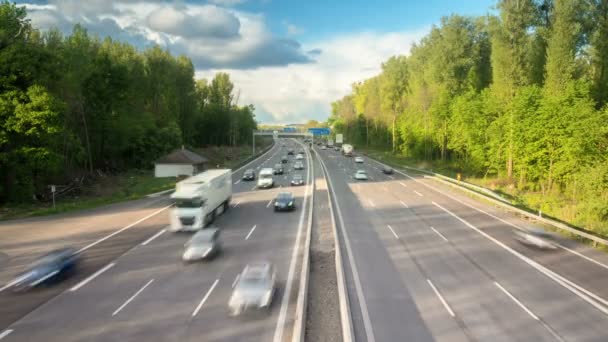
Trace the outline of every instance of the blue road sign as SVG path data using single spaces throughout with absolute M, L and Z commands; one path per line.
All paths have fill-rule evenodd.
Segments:
M 316 136 L 319 135 L 329 135 L 330 133 L 330 129 L 328 128 L 309 128 L 308 131 L 314 135 Z
M 297 129 L 294 127 L 284 127 L 283 130 L 283 132 L 288 132 L 293 133 L 297 132 Z

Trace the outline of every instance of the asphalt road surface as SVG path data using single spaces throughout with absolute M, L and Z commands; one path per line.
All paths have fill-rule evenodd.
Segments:
M 290 145 L 297 151 L 306 149 L 293 140 L 281 140 L 265 154 L 234 173 L 231 208 L 214 222 L 221 229 L 224 253 L 210 262 L 183 264 L 180 257 L 190 233 L 167 233 L 169 197 L 161 196 L 68 215 L 5 222 L 0 225 L 0 341 L 286 341 L 291 340 L 308 212 L 311 207 L 311 155 L 307 155 L 304 171 L 293 170 L 293 156 L 289 156 L 285 174 L 275 176 L 276 187 L 268 190 L 255 190 L 255 183 L 240 180 L 246 168 L 257 171 L 278 164 Z M 380 163 L 367 159 L 361 165 L 335 151 L 317 149 L 320 163 L 326 173 L 337 223 L 356 341 L 607 341 L 608 305 L 608 256 L 572 241 L 562 241 L 562 247 L 554 251 L 540 251 L 518 244 L 513 238 L 514 227 L 530 227 L 535 224 L 468 197 L 450 187 L 412 172 L 383 175 Z M 247 263 L 266 259 L 277 266 L 279 285 L 271 311 L 237 318 L 228 317 L 227 304 L 235 278 Z M 4 286 L 34 258 L 51 249 L 68 244 L 82 250 L 85 260 L 78 275 L 63 283 L 17 295 Z M 274 214 L 272 200 L 279 191 L 292 191 L 296 196 L 296 211 Z M 298 171 L 304 176 L 308 185 L 299 187 L 288 186 L 292 175 Z M 355 170 L 364 168 L 370 177 L 369 181 L 354 181 Z
M 608 260 L 605 255 L 573 242 L 564 242 L 564 247 L 552 252 L 534 250 L 513 241 L 512 226 L 528 227 L 533 224 L 493 207 L 473 200 L 442 184 L 415 174 L 383 174 L 379 163 L 364 157 L 364 163 L 359 164 L 335 151 L 317 149 L 329 175 L 338 216 L 341 247 L 344 251 L 346 272 L 356 341 L 607 341 L 608 305 Z M 367 170 L 369 181 L 354 181 L 353 176 L 357 169 Z
M 286 151 L 279 143 L 258 159 L 234 173 L 231 208 L 214 222 L 221 230 L 224 252 L 212 261 L 188 264 L 181 262 L 182 247 L 191 234 L 167 232 L 168 212 L 162 209 L 171 202 L 167 197 L 149 200 L 155 204 L 154 208 L 145 208 L 152 213 L 160 212 L 127 230 L 121 231 L 84 251 L 85 264 L 91 264 L 89 256 L 96 248 L 113 256 L 102 258 L 104 262 L 87 267 L 88 272 L 60 286 L 16 295 L 7 290 L 2 292 L 0 304 L 11 303 L 10 309 L 3 309 L 17 319 L 6 324 L 0 335 L 1 341 L 169 341 L 282 341 L 290 339 L 295 307 L 299 274 L 307 215 L 303 212 L 311 207 L 309 186 L 290 187 L 289 182 L 294 171 L 291 156 L 284 176 L 275 176 L 276 187 L 268 190 L 254 190 L 255 182 L 240 181 L 243 171 L 248 168 L 259 169 L 277 164 Z M 68 244 L 81 248 L 123 228 L 117 227 L 150 215 L 147 211 L 135 213 L 127 210 L 106 210 L 108 216 L 121 219 L 109 228 L 107 217 L 93 211 L 68 224 L 65 218 L 56 217 L 39 220 L 44 224 L 73 228 L 74 234 L 65 234 L 59 241 L 57 235 L 44 239 L 33 239 L 37 232 L 22 233 L 39 223 L 14 222 L 0 228 L 11 229 L 19 242 L 9 242 L 0 246 L 11 254 L 11 268 L 2 274 L 2 282 L 7 283 L 12 275 L 33 256 L 52 246 Z M 278 287 L 270 312 L 256 313 L 237 318 L 228 317 L 227 305 L 234 280 L 246 264 L 260 260 L 271 261 L 277 268 Z M 292 191 L 296 197 L 296 211 L 274 214 L 272 201 L 279 191 Z M 105 252 L 127 236 L 131 237 L 120 253 Z M 310 185 L 309 165 L 306 157 L 304 170 L 300 171 Z M 294 141 L 284 141 L 289 146 L 304 150 Z M 29 257 L 19 261 L 19 252 Z M 31 297 L 39 297 L 34 306 Z M 134 231 L 145 232 L 134 236 Z

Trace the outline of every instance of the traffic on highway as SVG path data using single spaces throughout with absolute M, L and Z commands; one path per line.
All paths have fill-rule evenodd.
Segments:
M 344 276 L 341 328 L 344 341 L 479 341 L 483 340 L 560 341 L 605 341 L 603 325 L 608 317 L 608 294 L 604 285 L 608 279 L 608 259 L 604 254 L 547 231 L 537 225 L 428 178 L 414 170 L 399 170 L 356 152 L 351 145 L 328 149 L 327 142 L 297 138 L 277 138 L 269 150 L 237 170 L 211 169 L 178 182 L 173 192 L 125 208 L 120 206 L 75 216 L 9 222 L 5 228 L 17 235 L 48 222 L 45 238 L 19 250 L 17 240 L 0 242 L 4 251 L 15 253 L 2 276 L 0 299 L 4 316 L 1 341 L 108 341 L 112 340 L 299 341 L 301 284 L 306 283 L 308 275 L 303 272 L 314 197 L 313 169 L 317 168 L 327 185 L 338 250 L 343 260 L 336 265 Z M 96 231 L 95 235 L 76 230 L 69 235 L 60 229 L 62 221 Z M 103 230 L 104 225 L 116 221 L 111 230 Z

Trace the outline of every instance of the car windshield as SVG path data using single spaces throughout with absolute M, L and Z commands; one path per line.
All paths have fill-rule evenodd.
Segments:
M 280 200 L 291 200 L 293 197 L 294 196 L 290 193 L 281 193 L 277 195 L 277 199 Z
M 203 199 L 196 197 L 198 198 L 179 198 L 175 200 L 175 206 L 178 208 L 199 208 L 203 206 L 205 202 Z
M 261 174 L 259 177 L 262 179 L 271 179 L 274 177 L 270 174 Z

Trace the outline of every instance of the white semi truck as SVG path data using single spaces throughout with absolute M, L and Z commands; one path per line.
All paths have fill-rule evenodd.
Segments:
M 352 145 L 348 144 L 343 144 L 342 147 L 342 154 L 345 156 L 351 156 L 353 155 L 353 151 L 354 149 Z
M 176 184 L 176 191 L 171 195 L 171 199 L 175 201 L 175 206 L 170 212 L 170 231 L 194 231 L 202 229 L 210 223 L 214 221 L 215 217 L 220 215 L 228 209 L 232 193 L 232 171 L 229 169 L 214 169 L 205 171 L 181 181 Z

